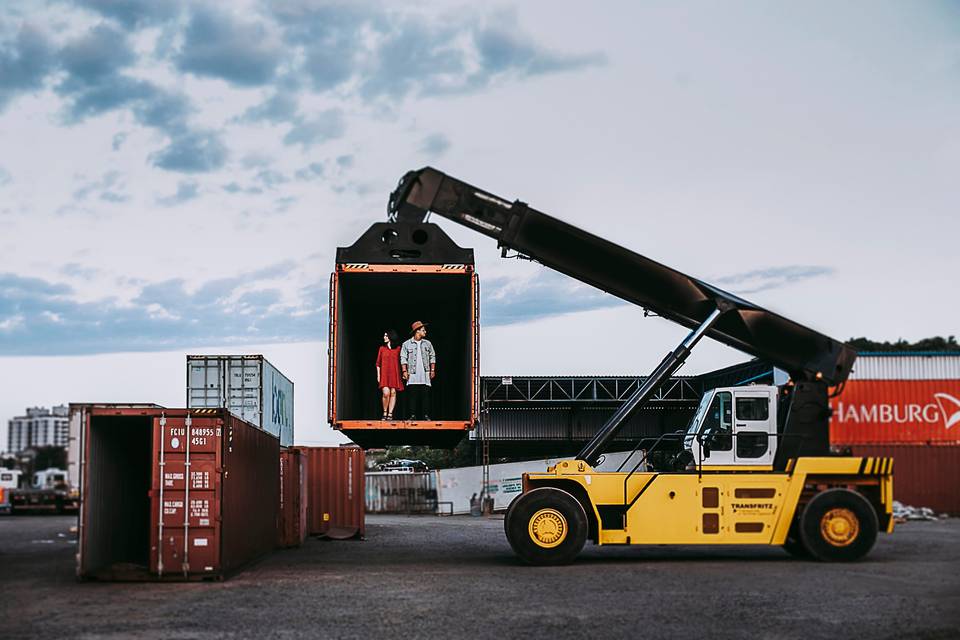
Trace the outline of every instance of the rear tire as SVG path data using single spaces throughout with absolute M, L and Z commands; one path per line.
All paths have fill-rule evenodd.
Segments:
M 505 518 L 505 532 L 513 550 L 522 560 L 530 564 L 543 566 L 568 564 L 573 561 L 583 547 L 587 538 L 588 522 L 584 508 L 577 499 L 565 491 L 550 486 L 532 490 L 516 498 L 511 504 Z
M 858 493 L 845 489 L 829 489 L 814 496 L 804 509 L 800 521 L 800 539 L 811 556 L 819 561 L 855 561 L 865 556 L 873 548 L 879 527 L 876 512 L 868 500 Z

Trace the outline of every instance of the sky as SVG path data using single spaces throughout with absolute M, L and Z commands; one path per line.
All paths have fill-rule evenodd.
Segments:
M 183 403 L 186 353 L 262 353 L 296 382 L 296 440 L 311 444 L 341 440 L 326 425 L 327 283 L 337 246 L 350 245 L 369 225 L 385 219 L 386 197 L 406 170 L 431 165 L 491 192 L 535 207 L 843 340 L 860 336 L 886 340 L 956 334 L 960 179 L 960 5 L 951 2 L 721 3 L 528 1 L 524 3 L 253 1 L 227 3 L 138 0 L 27 0 L 0 6 L 0 449 L 6 448 L 6 420 L 29 407 L 80 401 Z M 458 244 L 475 248 L 482 285 L 482 374 L 645 374 L 685 331 L 535 265 L 500 258 L 492 240 L 440 221 Z M 684 371 L 706 370 L 746 359 L 745 355 L 714 344 L 699 348 Z

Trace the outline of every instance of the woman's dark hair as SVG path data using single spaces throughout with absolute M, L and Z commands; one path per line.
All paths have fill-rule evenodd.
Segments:
M 389 340 L 392 347 L 400 346 L 398 344 L 399 340 L 399 336 L 395 330 L 389 329 L 384 332 L 387 336 Z

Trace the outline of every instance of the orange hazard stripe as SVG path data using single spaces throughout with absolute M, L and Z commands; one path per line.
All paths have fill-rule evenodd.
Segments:
M 341 263 L 337 265 L 337 271 L 352 273 L 406 273 L 461 274 L 473 272 L 475 266 L 467 264 L 430 264 L 420 265 L 349 263 Z

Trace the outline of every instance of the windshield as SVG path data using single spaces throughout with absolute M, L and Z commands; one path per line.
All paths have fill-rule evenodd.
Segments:
M 698 429 L 698 425 L 700 425 L 703 417 L 706 412 L 712 398 L 713 393 L 708 392 L 702 397 L 701 402 L 696 412 L 690 422 L 686 431 L 687 435 L 696 435 Z

